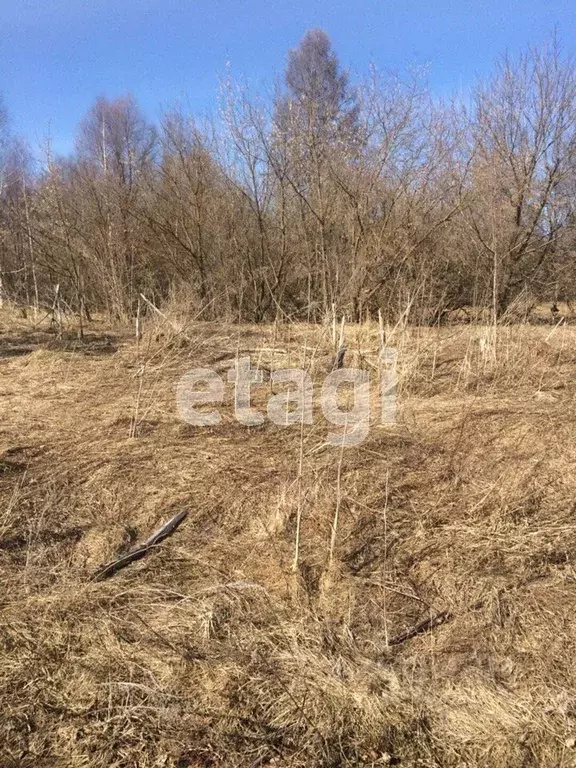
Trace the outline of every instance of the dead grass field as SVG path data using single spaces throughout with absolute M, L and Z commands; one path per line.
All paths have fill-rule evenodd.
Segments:
M 179 420 L 175 404 L 175 383 L 189 368 L 205 365 L 221 370 L 241 351 L 267 369 L 300 365 L 307 344 L 306 362 L 319 381 L 334 351 L 324 328 L 301 325 L 235 327 L 209 323 L 148 322 L 138 348 L 129 330 L 92 323 L 81 343 L 70 330 L 62 339 L 6 310 L 0 313 L 0 767 L 5 768 L 115 767 L 196 768 L 203 766 L 576 766 L 576 327 L 504 326 L 496 330 L 473 326 L 395 329 L 389 341 L 400 353 L 399 421 L 394 427 L 374 424 L 364 444 L 341 451 L 326 444 L 327 425 L 318 414 L 313 426 L 245 428 L 233 420 L 229 401 L 222 425 L 211 428 L 190 427 Z M 190 514 L 178 531 L 144 559 L 103 582 L 92 581 L 94 572 L 184 507 Z M 376 370 L 378 326 L 347 327 L 348 362 Z M 439 613 L 438 625 L 403 641 L 400 635 Z M 299 566 L 293 570 L 296 523 L 301 513 Z M 271 386 L 263 384 L 254 398 L 262 406 Z

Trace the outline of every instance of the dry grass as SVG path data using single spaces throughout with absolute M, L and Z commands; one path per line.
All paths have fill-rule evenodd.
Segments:
M 225 370 L 227 361 L 244 351 L 269 369 L 301 364 L 304 343 L 317 381 L 333 355 L 329 331 L 309 326 L 243 327 L 149 320 L 138 350 L 127 330 L 102 331 L 102 322 L 91 325 L 82 343 L 72 333 L 61 339 L 5 310 L 0 317 L 1 456 L 0 565 L 0 764 L 2 768 L 129 767 L 409 765 L 413 766 L 569 766 L 575 764 L 571 738 L 576 734 L 576 588 L 575 463 L 576 328 L 515 326 L 489 328 L 395 329 L 388 342 L 398 348 L 401 369 L 399 424 L 373 427 L 363 445 L 342 452 L 325 444 L 328 427 L 318 413 L 313 426 L 244 428 L 233 420 L 228 399 L 222 425 L 209 429 L 183 425 L 175 410 L 175 385 L 184 371 L 203 364 Z M 95 570 L 183 507 L 191 511 L 185 524 L 153 554 L 104 582 L 90 581 Z M 376 371 L 377 326 L 347 328 L 348 360 Z M 388 641 L 439 611 L 449 611 L 449 621 L 396 646 Z M 292 570 L 298 509 L 303 515 L 298 569 Z M 265 383 L 254 400 L 262 406 L 271 386 Z

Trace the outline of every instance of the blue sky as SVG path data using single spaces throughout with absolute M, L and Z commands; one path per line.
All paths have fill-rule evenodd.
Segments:
M 14 128 L 35 146 L 50 135 L 55 152 L 71 151 L 75 128 L 95 97 L 102 94 L 112 97 L 132 92 L 150 119 L 156 119 L 163 109 L 178 101 L 197 114 L 216 109 L 219 80 L 229 59 L 233 73 L 257 86 L 271 84 L 284 65 L 288 48 L 295 46 L 307 28 L 319 26 L 328 32 L 343 65 L 355 73 L 363 73 L 372 59 L 379 67 L 428 66 L 431 85 L 438 94 L 467 89 L 478 75 L 487 74 L 495 57 L 506 50 L 514 53 L 524 45 L 541 43 L 555 28 L 566 50 L 576 49 L 576 3 L 572 0 L 493 0 L 479 1 L 417 0 L 184 0 L 0 0 L 0 88 Z

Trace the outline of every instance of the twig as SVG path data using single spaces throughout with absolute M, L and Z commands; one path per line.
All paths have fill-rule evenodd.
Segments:
M 333 370 L 341 369 L 343 367 L 345 354 L 347 349 L 345 345 L 341 345 L 338 350 L 333 364 Z
M 305 418 L 304 409 L 302 409 L 302 414 L 300 426 L 299 456 L 298 465 L 297 490 L 297 503 L 296 528 L 294 552 L 294 556 L 292 566 L 292 571 L 297 571 L 299 563 L 301 534 L 303 503 L 303 469 L 304 447 L 304 428 Z M 303 350 L 301 371 L 305 371 L 306 367 L 307 338 L 305 338 Z
M 178 327 L 160 310 L 142 293 L 140 293 L 140 296 L 149 307 L 160 317 L 166 322 L 167 322 L 177 335 L 180 335 L 188 341 L 192 341 L 192 339 L 185 333 L 184 329 Z
M 343 436 L 340 448 L 340 455 L 337 470 L 337 490 L 335 511 L 332 526 L 329 550 L 328 569 L 330 571 L 332 567 L 338 528 L 342 495 L 341 490 L 341 475 L 343 456 L 344 440 L 344 436 Z
M 383 565 L 384 575 L 386 575 L 388 548 L 388 537 L 387 514 L 389 498 L 389 468 L 386 472 L 385 491 L 385 502 L 383 512 L 384 534 L 384 550 Z M 383 592 L 383 622 L 386 646 L 389 646 L 388 626 L 387 609 L 387 600 L 386 591 Z
M 135 331 L 136 329 L 136 335 L 137 351 L 139 348 L 139 344 L 142 338 L 141 325 L 141 298 L 142 297 L 138 296 L 137 303 L 136 326 Z
M 448 621 L 452 618 L 452 614 L 447 611 L 443 611 L 423 621 L 406 631 L 389 639 L 388 644 L 391 645 L 398 645 L 403 643 L 419 634 L 435 628 Z
M 100 567 L 93 576 L 93 580 L 100 581 L 110 577 L 133 562 L 143 558 L 158 544 L 174 532 L 184 520 L 188 514 L 187 510 L 183 510 L 170 519 L 167 523 L 162 526 L 150 537 L 143 543 L 124 555 L 111 562 Z
M 455 618 L 468 612 L 482 609 L 487 603 L 488 598 L 481 598 L 468 606 L 462 613 L 456 614 L 449 611 L 442 611 L 389 640 L 388 645 L 399 645 L 422 633 L 435 628 Z M 496 593 L 498 598 L 513 590 L 528 586 L 547 578 L 549 574 L 536 574 L 520 581 L 518 583 L 500 588 Z

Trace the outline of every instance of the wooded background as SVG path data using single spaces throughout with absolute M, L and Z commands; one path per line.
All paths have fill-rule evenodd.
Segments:
M 442 102 L 429 91 L 424 73 L 370 73 L 353 85 L 323 31 L 314 29 L 288 55 L 286 69 L 272 94 L 257 94 L 230 78 L 223 80 L 220 111 L 213 121 L 198 121 L 178 108 L 165 113 L 158 125 L 150 124 L 131 95 L 115 99 L 98 98 L 79 125 L 73 154 L 57 158 L 44 146 L 41 162 L 33 161 L 31 149 L 11 133 L 6 110 L 2 118 L 0 162 L 0 269 L 2 298 L 26 307 L 51 307 L 57 285 L 62 306 L 76 313 L 106 312 L 121 319 L 133 316 L 141 291 L 158 306 L 182 298 L 202 318 L 256 323 L 281 317 L 318 321 L 335 308 L 355 320 L 380 310 L 386 318 L 407 310 L 417 321 L 436 322 L 450 309 L 473 306 L 490 307 L 500 316 L 517 300 L 556 302 L 576 296 L 576 69 L 555 38 L 539 49 L 528 49 L 516 59 L 500 58 L 489 79 L 479 83 L 467 97 Z

